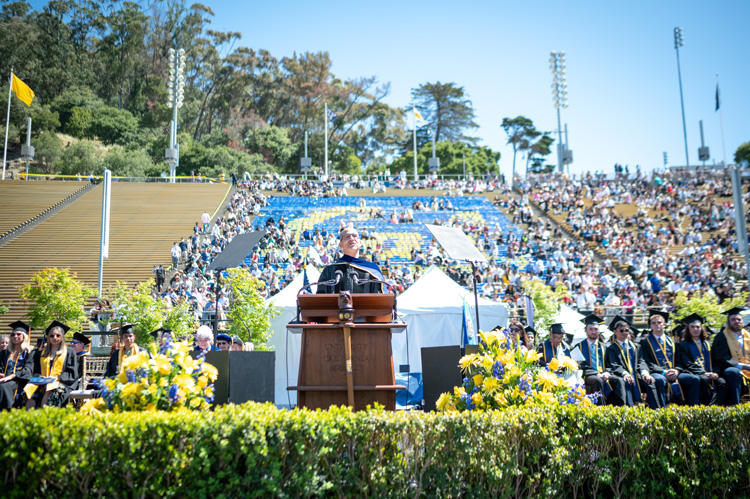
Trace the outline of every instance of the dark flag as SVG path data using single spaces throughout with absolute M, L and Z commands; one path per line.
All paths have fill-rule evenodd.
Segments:
M 719 86 L 717 82 L 716 91 L 716 101 L 715 112 L 719 110 L 720 108 L 720 99 Z

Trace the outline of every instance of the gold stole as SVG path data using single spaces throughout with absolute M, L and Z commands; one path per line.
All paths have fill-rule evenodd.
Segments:
M 49 356 L 42 356 L 40 362 L 41 366 L 40 371 L 40 375 L 44 377 L 59 377 L 62 373 L 67 355 L 59 351 L 54 357 L 51 366 L 49 360 Z M 29 399 L 41 385 L 35 385 L 28 383 L 24 389 L 24 392 Z M 55 381 L 43 386 L 46 392 L 56 389 L 59 385 L 59 381 Z
M 130 355 L 125 355 L 124 348 L 118 349 L 118 365 L 117 374 L 122 373 L 122 363 L 125 358 L 138 354 L 139 348 L 137 344 L 133 344 L 133 347 Z
M 742 334 L 745 354 L 743 354 L 743 350 L 735 334 L 726 327 L 723 333 L 727 341 L 730 352 L 734 360 L 740 360 L 746 359 L 750 353 L 750 334 L 743 329 Z

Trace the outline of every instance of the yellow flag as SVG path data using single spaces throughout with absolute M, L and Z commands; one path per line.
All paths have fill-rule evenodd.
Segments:
M 12 91 L 16 93 L 17 97 L 28 106 L 31 106 L 32 101 L 35 96 L 34 92 L 21 80 L 12 73 Z
M 424 120 L 420 113 L 415 109 L 414 110 L 414 115 L 416 119 L 420 121 L 424 121 Z

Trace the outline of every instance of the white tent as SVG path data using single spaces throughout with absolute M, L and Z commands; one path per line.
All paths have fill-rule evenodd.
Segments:
M 397 299 L 397 311 L 407 324 L 406 333 L 393 334 L 393 350 L 394 366 L 397 372 L 400 365 L 409 364 L 411 372 L 421 373 L 421 347 L 460 345 L 462 339 L 463 307 L 464 301 L 470 306 L 472 323 L 476 322 L 476 315 L 473 292 L 462 287 L 437 267 L 433 266 Z M 479 309 L 480 330 L 487 331 L 499 325 L 505 327 L 508 321 L 508 310 L 505 304 L 478 297 Z
M 268 300 L 269 303 L 276 307 L 280 314 L 271 320 L 272 335 L 268 342 L 268 346 L 273 346 L 276 352 L 275 367 L 275 403 L 280 406 L 296 405 L 296 391 L 287 391 L 287 386 L 293 386 L 297 385 L 298 370 L 301 346 L 301 334 L 289 332 L 286 328 L 286 324 L 295 319 L 297 310 L 297 294 L 304 284 L 304 273 L 300 272 L 290 284 Z M 312 266 L 307 266 L 308 282 L 313 283 L 319 281 L 320 272 Z M 313 293 L 316 289 L 313 285 Z

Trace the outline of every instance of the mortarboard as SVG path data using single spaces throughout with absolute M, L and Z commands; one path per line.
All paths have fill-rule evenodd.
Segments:
M 90 339 L 81 333 L 77 332 L 76 331 L 73 335 L 73 339 L 82 343 L 86 345 L 90 344 Z
M 619 323 L 623 322 L 624 323 L 630 328 L 632 328 L 632 324 L 628 320 L 621 316 L 618 315 L 613 318 L 608 327 L 612 332 L 615 332 Z
M 120 337 L 121 336 L 125 334 L 131 333 L 135 334 L 134 327 L 134 326 L 138 324 L 139 323 L 124 323 L 119 326 L 119 327 L 112 329 L 113 332 L 118 332 Z
M 582 319 L 580 321 L 586 325 L 596 324 L 600 324 L 604 322 L 604 320 L 598 316 L 594 314 L 590 314 Z
M 532 327 L 531 326 L 527 326 L 524 328 L 527 333 L 532 333 L 535 337 L 537 334 L 536 330 Z
M 701 323 L 702 325 L 705 321 L 705 318 L 699 315 L 699 314 L 694 313 L 686 317 L 681 320 L 682 324 L 686 326 L 693 322 L 697 321 Z
M 722 313 L 728 316 L 727 317 L 727 318 L 731 317 L 733 315 L 738 315 L 746 309 L 739 307 L 734 307 L 730 309 Z
M 555 323 L 550 325 L 550 334 L 565 334 L 565 331 L 562 323 Z
M 8 327 L 10 327 L 12 332 L 19 330 L 23 331 L 27 336 L 32 328 L 27 324 L 21 321 L 16 321 L 14 322 L 9 324 Z
M 51 324 L 45 329 L 45 334 L 49 334 L 50 330 L 56 327 L 60 327 L 63 331 L 63 333 L 67 333 L 70 328 L 70 327 L 56 320 L 53 320 Z
M 232 343 L 244 346 L 244 342 L 236 335 L 232 336 Z
M 161 336 L 165 334 L 169 334 L 171 336 L 173 335 L 173 331 L 171 329 L 165 328 L 162 327 L 155 330 L 150 333 L 149 334 L 156 340 Z
M 649 323 L 653 316 L 659 316 L 663 317 L 664 321 L 668 323 L 670 314 L 661 310 L 654 309 L 650 309 L 649 312 Z

